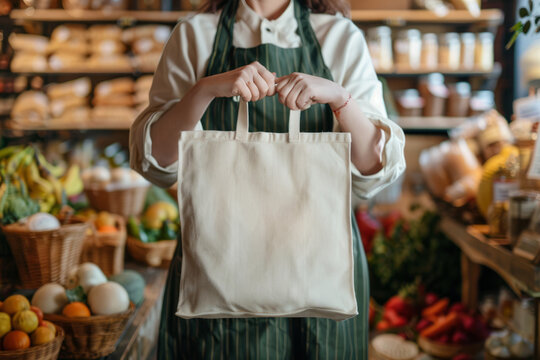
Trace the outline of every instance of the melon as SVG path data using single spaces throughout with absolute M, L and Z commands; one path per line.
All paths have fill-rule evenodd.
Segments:
M 139 305 L 144 299 L 145 280 L 138 272 L 131 270 L 126 270 L 121 273 L 111 276 L 109 280 L 117 283 L 123 286 L 126 290 L 129 296 L 130 301 L 137 305 Z

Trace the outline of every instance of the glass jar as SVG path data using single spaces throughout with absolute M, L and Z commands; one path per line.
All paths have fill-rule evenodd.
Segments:
M 368 30 L 367 43 L 369 49 L 373 64 L 376 70 L 391 70 L 393 67 L 393 57 L 392 46 L 391 29 L 386 26 L 379 26 Z
M 438 66 L 438 42 L 437 35 L 433 33 L 425 33 L 422 37 L 421 65 L 423 69 L 436 69 Z
M 442 35 L 439 42 L 439 66 L 444 69 L 455 70 L 459 69 L 460 65 L 461 55 L 461 44 L 459 34 L 451 32 L 453 33 L 447 33 Z
M 461 41 L 461 68 L 469 70 L 475 68 L 475 57 L 476 37 L 474 33 L 467 32 L 460 35 Z
M 465 82 L 459 82 L 450 86 L 449 87 L 449 93 L 448 108 L 447 115 L 451 117 L 466 117 L 469 111 L 469 105 L 471 94 L 471 87 L 469 83 Z
M 420 62 L 422 43 L 421 34 L 419 30 L 415 29 L 408 29 L 398 33 L 398 37 L 395 41 L 395 50 L 396 66 L 406 69 L 418 69 L 420 66 Z
M 471 98 L 470 103 L 470 107 L 469 116 L 476 116 L 484 114 L 486 112 L 495 108 L 495 104 L 494 93 L 488 90 L 482 90 L 480 91 L 473 92 Z
M 421 97 L 417 89 L 408 89 L 397 93 L 397 103 L 398 109 L 400 116 L 405 117 L 418 117 L 422 115 L 422 110 L 424 105 L 424 101 Z
M 432 73 L 420 79 L 419 88 L 420 95 L 421 95 L 425 102 L 423 114 L 425 116 L 436 117 L 444 115 L 446 102 L 448 98 L 448 89 L 444 82 L 444 76 L 439 73 Z
M 481 70 L 488 71 L 492 70 L 494 65 L 494 35 L 489 32 L 484 32 L 478 34 L 476 46 L 475 64 L 477 68 Z
M 496 237 L 506 237 L 509 227 L 509 219 L 510 193 L 519 189 L 519 159 L 515 156 L 510 156 L 504 165 L 500 167 L 493 177 L 493 198 L 491 203 L 488 208 L 488 213 L 487 218 L 489 226 L 490 235 Z

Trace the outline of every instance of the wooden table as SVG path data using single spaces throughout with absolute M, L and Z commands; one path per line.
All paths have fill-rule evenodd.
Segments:
M 500 275 L 508 284 L 518 296 L 527 295 L 534 298 L 535 310 L 535 331 L 534 335 L 535 359 L 540 359 L 540 330 L 539 325 L 540 321 L 540 267 L 516 255 L 510 250 L 503 246 L 497 245 L 472 235 L 462 223 L 448 216 L 442 216 L 441 228 L 446 234 L 462 251 L 461 261 L 462 281 L 462 302 L 471 308 L 478 308 L 478 283 L 481 265 L 487 266 Z

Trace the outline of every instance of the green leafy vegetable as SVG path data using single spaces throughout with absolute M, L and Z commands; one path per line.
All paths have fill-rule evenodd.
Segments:
M 78 286 L 74 288 L 66 290 L 66 295 L 70 303 L 73 302 L 81 302 L 86 303 L 87 295 L 86 295 L 82 286 Z

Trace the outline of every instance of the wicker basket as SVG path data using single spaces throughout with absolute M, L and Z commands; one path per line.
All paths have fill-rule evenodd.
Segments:
M 105 211 L 126 217 L 139 215 L 143 209 L 149 185 L 145 185 L 143 186 L 133 187 L 129 188 L 112 190 L 108 190 L 101 188 L 85 188 L 85 193 L 91 207 L 101 211 Z
M 130 255 L 136 260 L 144 263 L 150 266 L 157 267 L 163 267 L 168 268 L 173 257 L 175 249 L 177 244 L 177 240 L 162 240 L 151 243 L 144 243 L 134 237 L 128 236 L 127 241 L 127 248 Z
M 118 215 L 113 215 L 115 222 L 115 226 L 119 231 L 116 233 L 109 233 L 101 234 L 91 225 L 91 233 L 86 237 L 81 257 L 81 262 L 92 262 L 99 266 L 107 277 L 117 274 L 123 271 L 124 267 L 124 251 L 126 240 L 126 227 L 124 218 Z
M 135 305 L 131 302 L 129 310 L 120 314 L 95 316 L 79 318 L 69 318 L 65 316 L 54 314 L 45 314 L 44 318 L 62 327 L 65 332 L 65 338 L 61 348 L 60 355 L 61 358 L 81 359 L 92 359 L 102 357 L 110 354 L 115 350 L 117 341 L 123 332 L 128 321 L 135 309 Z
M 36 231 L 30 231 L 18 224 L 6 225 L 3 229 L 15 259 L 21 282 L 23 288 L 34 289 L 51 282 L 64 283 L 70 270 L 79 264 L 81 254 L 88 227 L 87 223 L 80 220 L 73 219 L 56 230 Z
M 21 350 L 4 351 L 0 350 L 0 360 L 53 360 L 57 359 L 60 351 L 61 345 L 64 339 L 64 333 L 63 329 L 55 325 L 56 329 L 56 336 L 54 340 L 48 343 L 36 346 Z
M 474 355 L 478 354 L 483 348 L 483 342 L 476 343 L 463 345 L 461 344 L 447 344 L 436 342 L 424 337 L 420 336 L 418 339 L 418 344 L 422 350 L 431 355 L 442 358 L 450 359 L 459 354 L 463 354 Z

